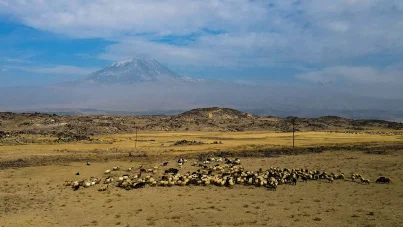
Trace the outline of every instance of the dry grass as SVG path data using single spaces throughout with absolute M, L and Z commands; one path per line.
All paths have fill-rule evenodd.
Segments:
M 245 148 L 252 149 L 259 147 L 281 147 L 290 144 L 290 134 L 268 132 L 214 133 L 191 132 L 187 133 L 139 133 L 139 148 L 153 155 L 152 158 L 133 158 L 129 161 L 93 161 L 89 167 L 83 162 L 77 162 L 20 168 L 11 168 L 0 170 L 0 226 L 126 226 L 296 226 L 403 226 L 401 211 L 403 204 L 403 151 L 399 150 L 382 155 L 363 153 L 361 149 L 345 151 L 329 151 L 291 156 L 282 156 L 271 158 L 241 158 L 246 169 L 256 170 L 260 168 L 279 167 L 319 169 L 330 172 L 359 173 L 373 182 L 379 175 L 386 175 L 394 179 L 391 184 L 374 184 L 366 185 L 349 181 L 336 181 L 332 184 L 312 181 L 307 183 L 299 182 L 296 186 L 280 185 L 276 192 L 254 187 L 237 186 L 233 188 L 201 187 L 194 186 L 165 188 L 159 187 L 127 191 L 113 187 L 105 192 L 98 192 L 96 187 L 74 191 L 62 185 L 65 180 L 77 180 L 94 176 L 102 177 L 104 170 L 119 165 L 125 168 L 142 164 L 148 169 L 166 160 L 171 162 L 166 168 L 174 167 L 175 155 L 218 150 L 233 150 L 241 152 Z M 112 144 L 80 144 L 0 146 L 0 160 L 31 157 L 39 155 L 56 157 L 62 155 L 68 157 L 95 155 L 102 157 L 134 149 L 134 135 L 105 135 L 97 138 L 105 140 L 117 140 Z M 402 140 L 397 136 L 335 134 L 320 132 L 297 133 L 297 145 L 303 147 L 311 146 L 357 144 L 393 144 Z M 170 146 L 176 141 L 181 139 L 194 140 L 210 143 L 220 139 L 224 144 L 213 144 L 186 146 Z M 186 163 L 182 172 L 195 170 Z M 75 172 L 80 172 L 80 176 L 76 176 Z
M 189 132 L 185 133 L 177 132 L 142 132 L 138 134 L 137 150 L 135 147 L 135 134 L 119 134 L 96 136 L 93 138 L 108 142 L 110 143 L 101 144 L 84 142 L 55 144 L 32 144 L 8 146 L 0 146 L 0 150 L 3 159 L 21 157 L 19 156 L 39 155 L 43 156 L 50 155 L 78 154 L 90 152 L 95 154 L 105 151 L 110 154 L 113 153 L 121 153 L 140 150 L 150 155 L 155 154 L 182 154 L 206 151 L 235 151 L 252 150 L 258 148 L 289 147 L 292 145 L 292 138 L 290 133 L 264 132 L 252 132 Z M 393 143 L 402 142 L 402 136 L 393 136 L 358 134 L 349 134 L 322 132 L 301 132 L 296 134 L 295 141 L 296 147 L 301 147 L 335 145 L 340 145 L 368 143 Z M 177 140 L 192 140 L 201 141 L 205 143 L 201 145 L 175 146 L 173 145 Z M 222 144 L 211 144 L 215 141 L 222 141 Z

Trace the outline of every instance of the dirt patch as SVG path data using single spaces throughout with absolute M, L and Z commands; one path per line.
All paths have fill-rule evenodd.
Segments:
M 359 151 L 344 152 L 340 151 L 325 151 L 318 153 L 310 153 L 298 155 L 284 155 L 274 158 L 241 158 L 242 166 L 251 170 L 267 169 L 271 167 L 303 168 L 324 170 L 335 173 L 344 172 L 347 176 L 352 173 L 359 173 L 372 181 L 369 185 L 356 182 L 339 180 L 329 184 L 323 180 L 306 182 L 299 181 L 296 185 L 283 185 L 275 191 L 268 190 L 262 187 L 236 185 L 232 188 L 212 186 L 199 186 L 147 187 L 129 191 L 112 186 L 106 191 L 98 192 L 99 185 L 74 191 L 70 187 L 62 186 L 65 180 L 80 180 L 100 175 L 104 177 L 104 170 L 120 165 L 122 170 L 113 172 L 114 176 L 122 176 L 128 167 L 144 166 L 146 169 L 158 166 L 164 161 L 170 161 L 167 166 L 159 167 L 159 172 L 176 167 L 176 158 L 163 156 L 150 162 L 146 159 L 137 159 L 133 161 L 93 161 L 89 167 L 83 162 L 75 162 L 68 165 L 54 165 L 2 170 L 0 174 L 2 181 L 0 185 L 0 201 L 7 201 L 0 204 L 0 218 L 4 226 L 96 226 L 174 226 L 278 226 L 402 226 L 400 209 L 403 205 L 401 156 L 387 155 L 364 155 Z M 372 183 L 381 173 L 390 176 L 394 181 L 389 184 L 376 184 Z M 179 171 L 183 174 L 197 170 L 189 164 L 195 160 L 189 159 Z M 74 175 L 79 171 L 80 176 Z
M 199 141 L 192 140 L 194 141 L 183 140 L 179 140 L 181 141 L 177 141 L 172 145 L 177 146 L 192 145 L 201 145 L 206 143 Z
M 136 152 L 136 154 L 132 153 L 116 154 L 90 155 L 85 155 L 81 154 L 77 155 L 73 154 L 66 155 L 48 156 L 42 156 L 44 157 L 36 156 L 26 157 L 13 160 L 0 161 L 0 170 L 11 168 L 17 168 L 39 166 L 60 165 L 75 162 L 82 162 L 84 163 L 88 161 L 106 162 L 111 160 L 115 160 L 127 161 L 139 158 L 146 158 L 147 156 L 143 153 Z

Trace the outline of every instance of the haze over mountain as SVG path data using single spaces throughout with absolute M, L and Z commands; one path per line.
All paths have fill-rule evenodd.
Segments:
M 403 5 L 401 0 L 382 1 L 378 0 L 317 0 L 307 1 L 241 0 L 237 1 L 219 0 L 190 1 L 186 0 L 123 0 L 117 1 L 89 0 L 0 0 L 0 111 L 45 111 L 60 110 L 69 112 L 104 113 L 177 113 L 194 108 L 214 106 L 233 108 L 261 115 L 267 115 L 312 117 L 324 115 L 335 115 L 358 118 L 403 119 L 403 38 L 403 23 L 395 23 L 403 20 Z
M 116 62 L 112 64 L 107 67 L 92 73 L 85 77 L 81 79 L 81 82 L 101 84 L 128 84 L 148 82 L 157 82 L 192 81 L 190 78 L 181 76 L 160 64 L 159 62 L 151 58 L 132 58 L 132 59 Z
M 350 91 L 331 86 L 318 86 L 282 83 L 264 84 L 245 84 L 228 81 L 212 80 L 200 80 L 182 76 L 163 66 L 156 60 L 149 58 L 131 58 L 133 59 L 113 63 L 106 67 L 69 83 L 61 83 L 50 86 L 30 87 L 12 87 L 0 89 L 0 111 L 40 111 L 64 113 L 102 114 L 173 114 L 194 108 L 216 106 L 234 108 L 260 115 L 314 117 L 330 115 L 359 118 L 371 118 L 393 120 L 403 120 L 403 109 L 399 106 L 401 100 L 358 95 Z

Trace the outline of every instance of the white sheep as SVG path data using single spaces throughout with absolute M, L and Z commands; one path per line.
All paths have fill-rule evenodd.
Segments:
M 108 189 L 109 185 L 110 184 L 107 184 L 98 189 L 98 191 L 106 191 Z

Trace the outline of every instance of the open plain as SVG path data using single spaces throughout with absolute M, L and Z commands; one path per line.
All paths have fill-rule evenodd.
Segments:
M 2 125 L 5 130 L 0 149 L 0 226 L 403 226 L 403 138 L 401 129 L 374 127 L 341 130 L 349 126 L 342 125 L 337 130 L 326 128 L 322 130 L 300 129 L 295 134 L 295 148 L 292 147 L 292 134 L 289 130 L 253 129 L 239 131 L 211 130 L 191 130 L 192 125 L 186 130 L 140 130 L 136 132 L 94 133 L 87 139 L 60 141 L 60 135 L 48 133 L 14 133 L 24 126 L 12 127 L 14 120 L 3 120 Z M 304 182 L 300 179 L 296 185 L 280 184 L 275 191 L 266 188 L 242 184 L 236 184 L 230 187 L 213 185 L 199 186 L 194 185 L 166 187 L 158 186 L 127 190 L 117 187 L 114 181 L 106 191 L 98 191 L 104 184 L 73 190 L 71 186 L 64 186 L 66 181 L 78 181 L 95 177 L 103 179 L 110 175 L 116 179 L 125 174 L 131 176 L 139 173 L 141 168 L 148 169 L 158 167 L 154 173 L 143 173 L 159 180 L 168 168 L 178 168 L 177 161 L 180 157 L 187 159 L 178 173 L 195 172 L 202 166 L 224 165 L 223 162 L 204 163 L 210 157 L 240 158 L 243 168 L 256 172 L 260 169 L 280 168 L 317 170 L 346 175 L 345 180 L 336 180 L 332 183 L 322 179 Z M 370 184 L 362 184 L 358 178 L 354 182 L 350 178 L 351 174 L 359 174 L 370 180 Z M 375 180 L 380 176 L 387 176 L 393 180 L 388 184 L 376 184 Z M 118 170 L 105 175 L 104 171 L 120 165 Z M 170 162 L 162 167 L 162 162 Z M 195 162 L 201 165 L 190 165 Z

